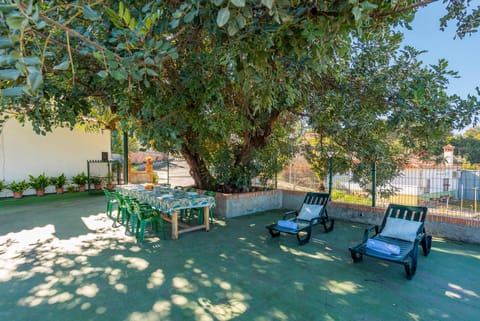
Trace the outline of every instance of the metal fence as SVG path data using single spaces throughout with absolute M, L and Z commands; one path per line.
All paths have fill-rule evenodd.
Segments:
M 460 217 L 475 220 L 480 220 L 480 170 L 464 170 L 457 166 L 436 166 L 408 168 L 404 169 L 401 174 L 388 182 L 389 189 L 394 191 L 393 195 L 387 195 L 381 192 L 386 188 L 373 183 L 363 187 L 354 179 L 352 173 L 336 173 L 332 170 L 332 175 L 327 175 L 320 181 L 303 159 L 297 159 L 279 174 L 277 183 L 280 188 L 295 190 L 327 191 L 331 185 L 331 196 L 333 201 L 361 204 L 377 207 L 387 207 L 389 203 L 397 203 L 407 205 L 415 205 L 428 206 L 429 212 L 450 217 Z M 371 180 L 375 181 L 373 171 Z
M 331 185 L 331 196 L 333 201 L 344 202 L 386 208 L 390 202 L 407 205 L 420 205 L 429 207 L 429 212 L 450 217 L 460 217 L 475 220 L 480 220 L 480 171 L 470 170 L 463 170 L 458 166 L 437 166 L 409 168 L 403 170 L 400 175 L 388 182 L 389 186 L 396 192 L 388 197 L 382 192 L 385 187 L 374 184 L 364 187 L 354 180 L 352 173 L 335 173 L 334 166 L 331 175 L 319 179 L 311 169 L 309 164 L 302 158 L 298 158 L 278 174 L 276 178 L 267 183 L 268 187 L 302 191 L 328 191 Z M 173 185 L 190 186 L 195 184 L 190 175 L 188 164 L 182 158 L 170 158 L 164 166 L 156 169 L 159 183 L 169 183 Z M 261 185 L 259 181 L 253 181 L 257 185 Z M 377 169 L 382 165 L 378 164 Z

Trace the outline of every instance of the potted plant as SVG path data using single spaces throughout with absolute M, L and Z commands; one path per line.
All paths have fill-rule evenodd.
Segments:
M 48 177 L 43 173 L 37 176 L 29 175 L 30 183 L 29 183 L 32 188 L 36 190 L 37 197 L 38 196 L 43 196 L 45 192 L 45 188 L 50 185 L 50 181 Z
M 55 186 L 57 195 L 58 194 L 63 194 L 64 190 L 64 186 L 66 182 L 66 176 L 62 173 L 60 176 L 56 177 L 51 177 L 50 179 L 50 183 Z
M 68 187 L 66 187 L 68 192 L 73 193 L 71 192 L 76 192 L 78 189 L 78 185 L 74 183 L 71 183 L 66 186 Z
M 100 190 L 101 188 L 102 183 L 103 179 L 100 177 L 96 176 L 92 176 L 90 179 L 90 183 L 94 185 L 95 190 Z
M 113 173 L 111 172 L 109 172 L 106 178 L 106 187 L 107 189 L 111 190 L 114 188 L 113 179 L 114 181 L 113 177 Z
M 85 191 L 85 185 L 88 181 L 88 179 L 87 175 L 83 172 L 81 172 L 81 173 L 74 176 L 72 178 L 73 183 L 77 184 L 78 186 L 79 191 Z
M 5 187 L 5 185 L 3 180 L 1 181 L 0 182 L 0 193 Z
M 23 196 L 23 192 L 30 186 L 28 182 L 24 180 L 17 182 L 16 181 L 12 181 L 8 186 L 7 184 L 7 189 L 11 190 L 13 193 L 13 197 L 16 198 L 22 198 Z

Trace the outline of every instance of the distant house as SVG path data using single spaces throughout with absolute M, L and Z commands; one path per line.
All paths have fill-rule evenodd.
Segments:
M 459 179 L 461 171 L 461 166 L 454 163 L 454 146 L 450 145 L 445 145 L 443 157 L 445 161 L 442 163 L 436 163 L 432 161 L 424 161 L 416 158 L 412 158 L 407 166 L 403 171 L 401 176 L 392 181 L 393 185 L 401 189 L 400 194 L 417 195 L 423 195 L 424 199 L 434 198 L 434 199 L 448 196 L 456 198 L 459 185 Z
M 411 158 L 409 162 L 398 177 L 394 178 L 390 183 L 396 189 L 396 194 L 416 196 L 420 201 L 436 200 L 448 197 L 461 197 L 459 188 L 460 186 L 460 178 L 462 174 L 460 165 L 454 163 L 454 147 L 450 145 L 444 146 L 444 162 L 439 164 L 432 161 L 425 161 L 415 157 Z M 335 175 L 333 179 L 333 186 L 357 192 L 363 191 L 361 187 L 356 183 L 352 182 L 350 175 Z M 480 181 L 477 177 L 477 183 L 480 188 Z
M 36 134 L 28 122 L 23 126 L 14 119 L 8 119 L 4 125 L 0 135 L 0 181 L 4 180 L 7 185 L 10 181 L 28 180 L 29 174 L 36 176 L 43 173 L 50 177 L 59 175 L 63 173 L 69 178 L 83 171 L 87 174 L 87 160 L 102 160 L 102 154 L 111 156 L 111 139 L 109 130 L 103 130 L 97 133 L 84 131 L 79 129 L 56 128 L 53 132 L 44 136 Z M 11 196 L 11 191 L 5 190 L 0 193 L 0 197 Z M 26 194 L 33 193 L 30 189 Z

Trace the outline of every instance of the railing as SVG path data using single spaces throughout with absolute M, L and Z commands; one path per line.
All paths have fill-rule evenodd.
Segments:
M 397 177 L 387 183 L 394 192 L 392 196 L 385 193 L 386 187 L 378 184 L 370 184 L 366 187 L 362 187 L 359 183 L 354 180 L 352 173 L 339 174 L 332 170 L 331 179 L 328 171 L 326 177 L 320 181 L 305 162 L 294 162 L 283 171 L 273 180 L 268 183 L 269 187 L 276 187 L 281 189 L 303 191 L 328 191 L 331 185 L 331 195 L 333 201 L 360 204 L 376 207 L 385 208 L 391 203 L 395 203 L 407 205 L 423 205 L 429 207 L 429 212 L 447 217 L 458 217 L 471 220 L 480 221 L 480 171 L 463 170 L 456 166 L 441 166 L 425 168 L 412 168 L 406 169 Z M 155 170 L 159 183 L 169 183 L 173 185 L 189 186 L 195 184 L 190 175 L 187 163 L 182 159 L 170 158 L 165 165 Z M 257 180 L 256 185 L 261 185 Z M 379 164 L 377 170 L 381 169 Z
M 400 175 L 382 186 L 375 182 L 375 172 L 371 171 L 373 176 L 369 178 L 371 183 L 366 186 L 362 186 L 354 179 L 351 173 L 340 174 L 333 172 L 320 182 L 311 170 L 307 170 L 303 162 L 298 169 L 293 162 L 292 165 L 279 174 L 277 183 L 280 188 L 294 190 L 328 190 L 331 185 L 331 196 L 333 201 L 361 204 L 377 207 L 387 207 L 389 203 L 396 203 L 408 205 L 421 205 L 429 207 L 429 213 L 450 217 L 459 217 L 470 220 L 480 221 L 480 171 L 470 170 L 463 170 L 458 166 L 431 166 L 427 168 L 416 167 L 403 170 Z M 378 164 L 377 169 L 382 165 Z

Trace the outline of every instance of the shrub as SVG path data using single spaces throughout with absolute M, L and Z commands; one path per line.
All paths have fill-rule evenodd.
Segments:
M 7 189 L 11 190 L 13 192 L 19 193 L 23 193 L 30 185 L 27 181 L 23 180 L 22 181 L 16 182 L 17 181 L 12 181 L 8 186 L 7 184 Z
M 50 179 L 44 174 L 46 173 L 43 173 L 36 177 L 32 175 L 29 175 L 30 182 L 29 185 L 36 190 L 43 190 L 48 186 L 50 185 Z
M 72 181 L 76 184 L 80 186 L 84 186 L 88 181 L 88 179 L 87 175 L 83 172 L 74 176 L 73 175 Z
M 57 188 L 63 188 L 66 182 L 66 176 L 62 173 L 60 176 L 56 177 L 51 177 L 49 182 Z

